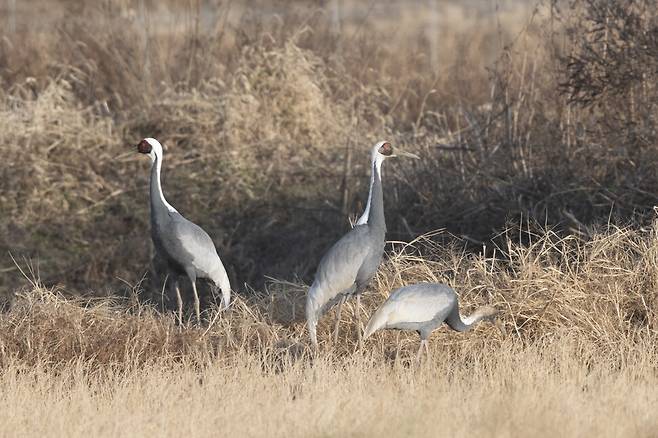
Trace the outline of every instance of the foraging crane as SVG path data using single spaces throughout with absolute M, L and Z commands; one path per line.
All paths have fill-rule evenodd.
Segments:
M 470 330 L 481 320 L 493 320 L 499 312 L 493 306 L 484 306 L 480 307 L 467 317 L 462 319 L 459 312 L 458 298 L 454 290 L 445 284 L 429 283 L 420 283 L 402 287 L 394 291 L 388 298 L 377 310 L 370 319 L 365 330 L 364 339 L 366 339 L 378 329 L 393 329 L 417 331 L 421 339 L 421 343 L 416 358 L 418 362 L 424 345 L 428 357 L 429 357 L 428 340 L 431 333 L 445 322 L 452 330 L 463 332 Z
M 371 178 L 369 195 L 365 210 L 352 229 L 329 249 L 320 262 L 316 272 L 314 281 L 309 290 L 306 303 L 307 324 L 312 344 L 317 348 L 317 339 L 316 328 L 318 319 L 330 308 L 338 302 L 338 307 L 334 332 L 334 344 L 337 340 L 342 305 L 349 296 L 356 295 L 357 303 L 358 344 L 361 345 L 360 304 L 360 295 L 376 272 L 384 253 L 386 227 L 385 223 L 381 174 L 381 166 L 385 159 L 400 156 L 420 158 L 416 155 L 394 149 L 389 142 L 381 141 L 371 149 Z
M 150 201 L 151 236 L 157 252 L 166 261 L 177 299 L 179 324 L 182 323 L 182 300 L 179 288 L 179 276 L 186 274 L 192 285 L 197 323 L 201 323 L 199 298 L 196 286 L 196 278 L 204 278 L 210 280 L 214 291 L 219 288 L 222 294 L 223 308 L 227 308 L 230 302 L 230 283 L 224 267 L 218 255 L 212 240 L 203 229 L 186 219 L 173 207 L 166 200 L 162 190 L 160 178 L 163 155 L 162 145 L 154 138 L 144 138 L 137 146 L 138 152 L 148 155 L 151 160 Z

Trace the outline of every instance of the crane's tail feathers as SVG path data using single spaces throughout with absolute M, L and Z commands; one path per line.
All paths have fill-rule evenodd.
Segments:
M 213 296 L 216 297 L 217 295 L 217 290 L 221 290 L 222 301 L 222 305 L 220 306 L 220 310 L 225 310 L 229 307 L 231 298 L 231 287 L 229 279 L 227 274 L 223 266 L 220 261 L 217 265 L 214 271 L 211 272 L 209 276 L 211 283 L 215 286 L 212 290 Z
M 364 341 L 369 337 L 376 331 L 385 326 L 387 319 L 387 314 L 381 310 L 376 311 L 370 319 L 365 329 L 363 337 Z
M 221 290 L 221 302 L 219 308 L 220 311 L 224 311 L 229 307 L 231 300 L 231 291 L 230 287 L 225 287 L 227 286 L 221 287 L 216 285 L 212 285 L 211 288 L 213 297 L 216 297 Z
M 229 289 L 224 289 L 226 290 L 222 290 L 222 300 L 224 305 L 222 310 L 227 310 L 231 302 L 231 290 Z
M 364 341 L 370 337 L 377 329 L 376 327 L 375 327 L 369 322 L 365 329 L 363 337 L 363 341 Z

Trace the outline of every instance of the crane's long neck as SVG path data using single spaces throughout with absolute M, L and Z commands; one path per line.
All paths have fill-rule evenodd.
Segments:
M 461 318 L 458 304 L 456 303 L 451 312 L 446 319 L 446 323 L 455 331 L 464 332 L 468 331 L 477 325 L 481 321 L 484 319 L 489 319 L 497 314 L 497 310 L 489 306 L 484 306 L 479 308 L 467 317 Z
M 157 154 L 152 163 L 150 186 L 150 193 L 151 213 L 152 219 L 155 219 L 170 212 L 177 212 L 166 200 L 163 193 L 161 185 L 161 174 L 162 156 L 157 156 Z
M 357 222 L 356 225 L 368 224 L 369 226 L 383 229 L 385 231 L 386 229 L 383 200 L 383 193 L 381 177 L 381 167 L 383 160 L 380 156 L 374 156 L 371 165 L 371 177 L 369 195 L 366 207 L 362 215 Z

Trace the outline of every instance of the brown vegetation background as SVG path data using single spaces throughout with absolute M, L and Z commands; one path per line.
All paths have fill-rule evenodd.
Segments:
M 0 290 L 3 299 L 0 324 L 0 435 L 119 436 L 215 436 L 219 433 L 250 436 L 365 436 L 386 434 L 424 436 L 654 436 L 658 398 L 658 232 L 652 207 L 658 203 L 658 14 L 653 1 L 372 1 L 106 1 L 8 0 L 0 3 Z M 363 312 L 369 316 L 395 287 L 419 281 L 444 281 L 456 289 L 466 313 L 483 303 L 499 307 L 506 337 L 487 324 L 463 335 L 441 330 L 431 338 L 431 357 L 418 369 L 411 361 L 418 343 L 416 334 L 378 333 L 357 353 L 352 303 L 348 305 L 338 346 L 330 342 L 333 311 L 320 323 L 321 353 L 312 358 L 305 349 L 304 297 L 320 256 L 363 210 L 368 190 L 368 149 L 380 138 L 422 156 L 422 160 L 391 160 L 383 166 L 388 237 L 386 260 L 365 295 Z M 230 311 L 215 318 L 213 305 L 207 305 L 206 326 L 179 329 L 166 309 L 172 302 L 160 292 L 164 273 L 152 253 L 149 234 L 148 163 L 132 146 L 148 135 L 165 144 L 164 190 L 170 203 L 212 235 L 238 296 Z
M 386 202 L 389 239 L 407 241 L 422 233 L 442 228 L 465 238 L 478 250 L 511 222 L 528 217 L 559 231 L 586 233 L 588 225 L 599 222 L 646 223 L 656 202 L 656 20 L 648 2 L 609 3 L 537 4 L 535 9 L 523 2 L 369 2 L 243 2 L 103 2 L 96 4 L 34 1 L 5 4 L 0 50 L 0 145 L 4 156 L 0 181 L 2 273 L 0 287 L 6 294 L 25 283 L 7 253 L 32 261 L 46 285 L 63 284 L 70 292 L 118 294 L 138 282 L 149 267 L 147 163 L 130 148 L 143 136 L 155 136 L 165 144 L 164 187 L 171 204 L 211 233 L 228 268 L 234 286 L 244 293 L 245 283 L 262 289 L 264 276 L 309 281 L 322 252 L 346 229 L 365 204 L 368 178 L 368 147 L 383 137 L 422 155 L 423 161 L 386 163 Z

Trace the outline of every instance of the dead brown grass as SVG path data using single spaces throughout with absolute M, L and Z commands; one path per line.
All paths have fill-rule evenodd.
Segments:
M 338 364 L 321 361 L 313 367 L 297 366 L 278 374 L 261 372 L 259 360 L 244 356 L 240 363 L 228 368 L 214 364 L 201 370 L 182 365 L 164 368 L 158 365 L 150 365 L 128 373 L 115 369 L 103 374 L 89 374 L 79 365 L 73 364 L 57 375 L 40 367 L 25 368 L 15 365 L 0 374 L 0 385 L 5 389 L 0 396 L 0 405 L 8 417 L 0 426 L 1 433 L 16 436 L 48 435 L 53 436 L 178 436 L 182 434 L 197 436 L 368 436 L 394 435 L 431 436 L 517 436 L 530 433 L 534 436 L 652 436 L 657 425 L 653 409 L 658 399 L 655 389 L 656 375 L 646 370 L 656 364 L 645 360 L 646 352 L 638 351 L 622 370 L 612 370 L 605 364 L 574 359 L 584 352 L 563 339 L 563 343 L 547 347 L 514 348 L 507 345 L 486 350 L 491 354 L 442 356 L 431 367 L 418 371 L 364 359 L 345 360 Z
M 179 331 L 172 318 L 136 301 L 65 299 L 55 291 L 40 287 L 20 293 L 12 308 L 0 317 L 0 406 L 10 419 L 0 427 L 4 433 L 32 435 L 45 432 L 66 436 L 131 434 L 169 436 L 185 433 L 201 436 L 229 433 L 239 436 L 396 435 L 513 436 L 530 431 L 536 436 L 650 436 L 656 424 L 652 409 L 657 401 L 658 339 L 657 321 L 658 225 L 644 231 L 614 228 L 597 233 L 589 242 L 548 232 L 536 235 L 530 245 L 514 244 L 512 238 L 491 257 L 474 256 L 444 245 L 451 237 L 443 235 L 426 236 L 411 244 L 397 244 L 364 299 L 366 314 L 370 314 L 394 287 L 418 281 L 443 281 L 455 286 L 465 311 L 487 302 L 501 308 L 506 337 L 486 323 L 467 335 L 440 329 L 431 339 L 431 358 L 417 369 L 412 361 L 418 341 L 416 334 L 378 332 L 361 353 L 356 351 L 356 337 L 350 311 L 344 312 L 343 332 L 338 345 L 331 345 L 331 313 L 320 325 L 321 353 L 315 358 L 306 349 L 306 334 L 297 307 L 305 286 L 281 282 L 271 283 L 269 295 L 259 294 L 246 301 L 240 298 L 211 325 Z
M 497 248 L 495 257 L 474 256 L 445 246 L 450 240 L 446 235 L 427 235 L 410 244 L 396 244 L 365 298 L 365 313 L 370 315 L 394 288 L 417 282 L 446 282 L 458 290 L 465 309 L 489 303 L 504 311 L 502 318 L 509 336 L 522 344 L 549 343 L 566 336 L 599 354 L 619 363 L 624 360 L 624 348 L 655 339 L 658 310 L 658 263 L 657 232 L 655 228 L 641 232 L 626 228 L 613 228 L 586 241 L 573 237 L 559 237 L 551 232 L 538 234 L 530 245 L 519 245 L 509 236 L 505 247 Z M 171 315 L 162 315 L 155 308 L 139 302 L 137 294 L 128 299 L 67 299 L 56 290 L 49 290 L 39 285 L 20 293 L 10 309 L 0 320 L 1 361 L 10 362 L 61 364 L 78 360 L 101 367 L 116 364 L 132 365 L 163 360 L 231 361 L 242 354 L 278 355 L 280 347 L 306 343 L 303 308 L 306 285 L 272 280 L 265 293 L 254 293 L 250 298 L 238 298 L 229 312 L 216 318 L 209 312 L 207 327 L 179 330 Z M 318 330 L 325 347 L 335 357 L 350 356 L 355 350 L 355 325 L 347 323 L 340 345 L 329 345 L 331 318 L 325 317 Z M 474 347 L 489 337 L 500 340 L 494 328 L 484 328 L 475 336 L 459 336 L 448 332 L 437 336 L 444 352 Z M 370 345 L 376 357 L 388 357 L 397 346 L 398 333 L 376 334 Z M 402 336 L 404 345 L 416 345 L 416 335 Z

